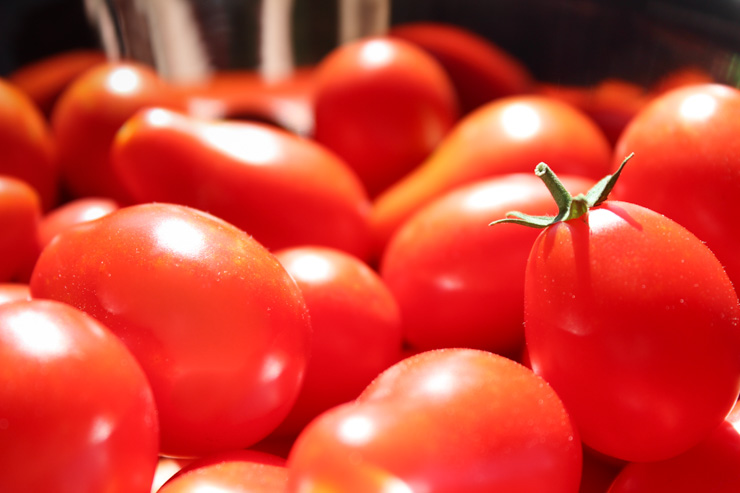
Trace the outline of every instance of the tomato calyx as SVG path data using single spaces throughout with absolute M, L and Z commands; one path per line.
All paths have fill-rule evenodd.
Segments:
M 635 154 L 631 153 L 622 162 L 616 172 L 601 179 L 585 194 L 571 195 L 557 176 L 546 163 L 542 162 L 535 167 L 535 175 L 543 181 L 552 195 L 558 207 L 558 214 L 554 216 L 546 215 L 539 216 L 526 214 L 518 211 L 510 211 L 506 213 L 506 217 L 492 222 L 488 225 L 504 223 L 513 223 L 535 228 L 545 228 L 556 223 L 578 218 L 586 214 L 588 210 L 599 205 L 605 201 L 616 183 L 622 170 L 626 164 Z

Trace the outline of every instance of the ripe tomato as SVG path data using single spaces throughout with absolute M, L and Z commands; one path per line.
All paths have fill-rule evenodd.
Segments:
M 8 175 L 24 180 L 37 191 L 45 210 L 55 205 L 57 200 L 58 170 L 56 151 L 51 131 L 43 116 L 30 98 L 13 85 L 0 78 L 0 170 L 0 175 Z
M 166 204 L 146 204 L 127 207 L 60 233 L 42 252 L 30 281 L 32 297 L 57 299 L 83 310 L 105 324 L 123 340 L 141 364 L 151 383 L 161 420 L 162 455 L 197 456 L 212 451 L 246 447 L 268 435 L 287 414 L 297 394 L 305 368 L 310 324 L 306 306 L 297 286 L 271 253 L 241 230 L 210 215 L 188 207 Z
M 0 490 L 5 492 L 114 493 L 149 493 L 157 460 L 158 446 L 158 420 L 151 389 L 139 365 L 118 338 L 102 325 L 82 312 L 65 304 L 46 300 L 10 302 L 0 305 L 0 413 Z
M 740 304 L 730 281 L 714 255 L 701 241 L 674 221 L 636 204 L 608 200 L 579 218 L 551 225 L 537 237 L 528 261 L 525 283 L 525 336 L 532 368 L 552 385 L 569 410 L 585 444 L 606 455 L 633 461 L 661 460 L 682 453 L 705 438 L 727 416 L 740 391 Z
M 27 300 L 31 299 L 29 284 L 17 283 L 0 283 L 0 304 L 6 303 L 14 301 Z
M 196 119 L 162 109 L 150 109 L 139 113 L 128 121 L 116 138 L 112 151 L 113 165 L 130 195 L 140 202 L 157 201 L 183 204 L 209 212 L 241 228 L 271 249 L 307 244 L 323 245 L 337 248 L 361 257 L 369 257 L 369 201 L 358 179 L 343 161 L 317 143 L 262 124 L 242 122 L 219 122 Z
M 740 91 L 728 86 L 705 84 L 673 90 L 655 99 L 636 116 L 617 143 L 615 154 L 634 152 L 638 157 L 613 190 L 618 199 L 642 205 L 669 217 L 688 229 L 706 243 L 723 265 L 734 284 L 740 287 L 740 256 L 736 253 L 740 240 L 740 216 L 736 213 L 740 208 L 740 141 L 737 137 L 740 132 Z
M 181 469 L 159 489 L 157 493 L 202 493 L 206 492 L 261 493 L 281 493 L 284 489 L 288 475 L 284 459 L 265 453 L 243 450 L 220 453 L 203 457 L 192 462 Z
M 422 165 L 375 199 L 371 218 L 378 252 L 382 250 L 395 230 L 418 209 L 452 188 L 480 179 L 508 173 L 523 172 L 530 173 L 538 162 L 544 161 L 556 167 L 561 173 L 577 175 L 598 179 L 608 173 L 611 157 L 611 148 L 605 137 L 592 120 L 575 108 L 557 100 L 535 96 L 518 96 L 496 100 L 487 104 L 465 117 Z
M 178 95 L 148 67 L 132 62 L 109 62 L 90 69 L 78 77 L 59 98 L 51 117 L 53 130 L 58 146 L 63 183 L 71 197 L 98 196 L 108 197 L 127 204 L 131 200 L 113 172 L 109 160 L 110 147 L 115 134 L 125 121 L 141 108 L 152 106 L 163 106 L 180 107 Z
M 45 115 L 49 115 L 58 97 L 74 79 L 91 68 L 105 62 L 106 57 L 103 51 L 79 49 L 51 55 L 38 61 L 21 67 L 9 75 L 9 81 L 29 96 Z
M 443 68 L 433 57 L 417 47 L 400 39 L 373 37 L 346 44 L 334 49 L 316 68 L 314 138 L 337 153 L 356 171 L 371 196 L 375 196 L 423 161 L 442 139 L 457 120 L 458 108 L 454 88 Z
M 509 224 L 489 229 L 488 223 L 492 217 L 501 217 L 511 210 L 522 210 L 532 213 L 555 214 L 557 209 L 545 185 L 533 174 L 506 174 L 460 187 L 438 198 L 415 213 L 397 231 L 385 251 L 381 264 L 381 276 L 400 305 L 405 340 L 411 347 L 422 350 L 449 347 L 465 347 L 483 349 L 507 355 L 519 354 L 524 342 L 523 313 L 524 277 L 528 253 L 538 234 L 537 230 Z M 574 177 L 564 180 L 567 188 L 576 192 L 585 192 L 595 183 L 587 178 Z
M 561 401 L 547 383 L 519 364 L 495 354 L 469 349 L 444 349 L 417 354 L 398 363 L 380 375 L 355 402 L 337 407 L 317 417 L 299 436 L 288 458 L 289 478 L 286 492 L 320 491 L 355 492 L 359 493 L 384 491 L 440 493 L 510 491 L 559 493 L 577 491 L 581 473 L 581 444 Z
M 663 461 L 640 463 L 631 463 L 625 466 L 609 488 L 608 493 L 652 493 L 662 491 L 674 493 L 692 493 L 696 492 L 731 493 L 740 491 L 740 432 L 732 423 L 725 421 L 704 440 L 700 444 L 677 456 Z
M 31 186 L 21 180 L 7 176 L 0 175 L 0 282 L 17 281 L 23 282 L 28 280 L 39 252 L 39 245 L 37 237 L 37 230 L 42 212 L 39 196 Z
M 529 92 L 533 83 L 532 76 L 521 62 L 488 40 L 465 28 L 440 22 L 418 21 L 394 26 L 390 31 L 389 35 L 417 45 L 432 55 L 444 68 L 453 83 L 463 113 L 467 113 L 494 99 Z
M 101 197 L 86 197 L 72 200 L 52 210 L 42 217 L 38 229 L 39 241 L 41 248 L 45 247 L 57 234 L 77 224 L 93 220 L 108 214 L 118 209 L 119 207 L 118 203 L 112 199 Z
M 296 281 L 303 295 L 311 317 L 313 332 L 309 362 L 301 391 L 295 405 L 276 433 L 291 436 L 297 435 L 310 420 L 329 408 L 355 399 L 378 374 L 402 359 L 401 319 L 396 301 L 378 275 L 367 265 L 355 257 L 337 250 L 321 247 L 296 247 L 275 252 L 276 257 Z

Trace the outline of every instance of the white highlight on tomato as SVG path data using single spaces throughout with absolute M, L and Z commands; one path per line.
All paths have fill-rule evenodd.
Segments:
M 542 123 L 539 113 L 529 105 L 524 103 L 514 103 L 502 111 L 501 123 L 505 132 L 512 138 L 521 140 L 529 138 L 535 135 L 540 129 Z
M 339 428 L 339 438 L 345 443 L 353 445 L 361 445 L 367 442 L 372 436 L 374 432 L 374 427 L 372 421 L 367 417 L 359 415 L 355 415 L 348 418 L 343 421 Z
M 203 250 L 206 246 L 206 241 L 205 236 L 202 231 L 185 221 L 180 219 L 168 219 L 158 224 L 155 231 L 156 240 L 158 245 L 162 248 L 175 253 L 186 256 L 193 257 L 200 255 Z
M 146 119 L 149 124 L 153 126 L 160 127 L 167 127 L 173 124 L 176 118 L 176 114 L 171 111 L 159 108 L 150 110 L 146 114 Z
M 503 204 L 510 203 L 514 200 L 525 199 L 531 194 L 531 185 L 506 184 L 506 186 L 496 185 L 482 187 L 478 188 L 475 192 L 468 194 L 464 202 L 464 207 L 470 211 L 491 209 Z
M 5 329 L 9 331 L 11 336 L 22 350 L 34 357 L 42 359 L 65 355 L 73 350 L 73 342 L 57 325 L 42 314 L 27 310 L 17 313 L 7 321 Z
M 285 266 L 293 278 L 300 281 L 311 282 L 320 282 L 331 278 L 333 273 L 332 264 L 325 258 L 318 255 L 310 254 L 306 254 L 292 259 Z
M 114 424 L 107 418 L 100 416 L 93 421 L 90 433 L 90 441 L 94 444 L 104 443 L 110 436 L 114 428 Z
M 455 387 L 455 378 L 449 371 L 440 371 L 433 374 L 424 381 L 422 385 L 424 392 L 439 395 L 445 395 L 451 393 Z
M 681 116 L 686 119 L 691 120 L 704 120 L 713 115 L 717 108 L 717 102 L 715 98 L 708 94 L 703 94 L 694 94 L 686 98 L 681 104 L 679 110 Z
M 123 95 L 135 92 L 139 87 L 141 83 L 139 77 L 135 71 L 128 67 L 121 67 L 112 71 L 108 76 L 106 80 L 106 87 L 112 92 Z
M 207 143 L 221 152 L 240 161 L 255 165 L 268 165 L 274 162 L 281 154 L 281 145 L 273 131 L 255 126 L 231 124 L 215 124 L 209 123 L 204 125 L 199 132 L 201 136 Z
M 381 40 L 373 40 L 366 43 L 361 50 L 360 57 L 362 65 L 369 67 L 387 64 L 393 57 L 393 51 L 391 45 L 385 41 Z

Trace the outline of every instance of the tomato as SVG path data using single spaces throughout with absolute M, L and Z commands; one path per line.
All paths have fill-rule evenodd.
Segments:
M 552 385 L 569 410 L 585 444 L 603 454 L 630 461 L 659 461 L 683 452 L 704 439 L 726 417 L 740 392 L 740 331 L 738 327 L 740 308 L 734 288 L 715 256 L 700 240 L 674 221 L 638 205 L 609 200 L 578 218 L 551 225 L 538 236 L 527 263 L 525 286 L 525 336 L 532 368 Z
M 10 302 L 0 305 L 0 421 L 0 490 L 9 492 L 116 493 L 149 493 L 157 459 L 158 443 L 158 420 L 151 389 L 139 365 L 122 343 L 107 328 L 82 312 L 65 304 L 46 300 Z
M 278 261 L 263 246 L 236 227 L 201 211 L 171 204 L 143 204 L 123 208 L 98 219 L 64 230 L 43 250 L 30 281 L 32 297 L 55 299 L 79 308 L 104 323 L 124 341 L 146 372 L 156 399 L 161 425 L 161 453 L 170 456 L 197 456 L 214 451 L 247 447 L 269 434 L 287 414 L 299 390 L 306 363 L 310 321 L 306 306 L 298 287 Z
M 440 22 L 418 21 L 393 26 L 388 35 L 417 45 L 432 55 L 446 70 L 454 86 L 463 113 L 467 113 L 494 99 L 529 92 L 533 83 L 532 77 L 528 70 L 521 62 L 489 40 L 469 30 L 456 25 Z
M 334 247 L 361 257 L 369 256 L 369 201 L 358 179 L 342 160 L 318 144 L 272 127 L 255 123 L 200 120 L 162 109 L 150 109 L 139 113 L 129 120 L 116 138 L 112 151 L 113 166 L 130 195 L 140 202 L 157 201 L 183 204 L 209 212 L 245 230 L 268 248 L 275 249 L 305 244 L 314 244 Z
M 16 281 L 27 281 L 39 252 L 39 245 L 36 233 L 42 212 L 39 196 L 33 188 L 25 182 L 12 177 L 0 175 L 0 282 Z
M 32 63 L 23 66 L 11 73 L 9 77 L 10 82 L 28 95 L 45 115 L 49 115 L 57 99 L 73 80 L 86 71 L 97 65 L 104 63 L 107 59 L 102 51 L 86 49 L 78 49 L 54 54 Z
M 581 473 L 581 444 L 562 402 L 546 382 L 521 365 L 498 355 L 471 349 L 444 349 L 417 354 L 398 363 L 381 374 L 354 402 L 334 408 L 315 419 L 299 436 L 288 458 L 289 475 L 287 492 L 322 491 L 340 492 L 421 491 L 432 493 L 511 491 L 556 493 L 577 491 Z
M 421 163 L 434 149 L 458 119 L 458 107 L 454 88 L 443 68 L 433 57 L 416 46 L 399 39 L 380 37 L 372 37 L 345 44 L 335 49 L 317 65 L 314 108 L 315 114 L 314 138 L 337 153 L 355 170 L 366 187 L 370 196 L 376 195 Z
M 688 229 L 706 243 L 724 266 L 730 278 L 736 286 L 740 285 L 740 258 L 737 254 L 737 248 L 740 243 L 740 216 L 736 213 L 740 208 L 740 141 L 736 138 L 740 130 L 740 120 L 736 117 L 740 109 L 740 90 L 726 86 L 707 84 L 673 90 L 653 100 L 629 125 L 617 144 L 614 153 L 634 152 L 637 158 L 615 187 L 615 197 L 625 201 L 637 203 L 669 217 Z
M 642 463 L 630 463 L 618 474 L 607 493 L 651 493 L 659 491 L 669 491 L 673 493 L 691 493 L 701 491 L 720 493 L 732 493 L 740 490 L 740 433 L 732 423 L 725 421 L 702 442 L 689 450 L 675 457 L 661 461 Z
M 159 489 L 158 493 L 196 493 L 211 492 L 277 493 L 282 492 L 287 480 L 287 472 L 284 459 L 264 453 L 252 451 L 240 450 L 226 452 L 198 459 L 187 465 L 178 472 Z
M 191 459 L 182 459 L 166 457 L 160 457 L 157 463 L 151 489 L 151 493 L 157 493 L 163 484 L 166 482 L 186 465 L 194 461 Z
M 303 386 L 295 405 L 276 433 L 289 436 L 297 435 L 310 420 L 329 408 L 355 399 L 375 377 L 388 367 L 402 359 L 401 319 L 396 301 L 378 275 L 362 261 L 350 255 L 334 249 L 306 246 L 275 251 L 276 257 L 296 281 L 303 295 L 311 317 L 313 332 L 309 361 Z
M 39 242 L 42 248 L 46 246 L 57 234 L 77 224 L 96 219 L 117 210 L 119 206 L 117 202 L 111 199 L 103 197 L 85 197 L 72 200 L 52 210 L 42 217 L 38 227 Z
M 51 116 L 52 126 L 58 147 L 63 184 L 72 198 L 91 196 L 109 197 L 122 203 L 131 203 L 130 198 L 113 172 L 109 160 L 110 147 L 116 133 L 126 120 L 139 109 L 151 106 L 165 106 L 179 108 L 181 104 L 178 93 L 161 80 L 151 68 L 134 62 L 109 62 L 90 69 L 78 77 L 61 95 Z
M 538 234 L 538 230 L 505 224 L 495 228 L 488 228 L 491 217 L 500 217 L 510 210 L 524 210 L 532 213 L 555 214 L 557 209 L 545 185 L 532 174 L 506 174 L 460 187 L 438 198 L 415 213 L 395 233 L 383 255 L 380 273 L 401 307 L 405 341 L 413 348 L 424 349 L 463 347 L 483 349 L 511 356 L 521 351 L 524 341 L 523 316 L 524 277 L 528 253 Z M 575 192 L 586 192 L 593 184 L 593 180 L 577 177 L 565 180 L 567 187 Z
M 0 160 L 0 175 L 8 175 L 24 180 L 36 190 L 42 202 L 44 209 L 49 209 L 57 202 L 58 170 L 56 151 L 51 131 L 43 116 L 30 98 L 9 82 L 0 77 L 0 147 L 2 154 Z
M 27 300 L 31 300 L 30 291 L 28 284 L 18 283 L 0 283 L 0 304 L 6 303 L 14 301 Z
M 570 174 L 599 179 L 608 172 L 611 158 L 611 148 L 605 137 L 592 120 L 575 108 L 557 100 L 535 96 L 517 96 L 497 100 L 483 106 L 460 121 L 430 157 L 419 167 L 375 199 L 371 218 L 377 251 L 381 252 L 395 230 L 418 209 L 442 194 L 456 187 L 480 179 L 508 173 L 522 172 L 530 173 L 539 161 L 544 161 L 558 169 L 563 174 Z

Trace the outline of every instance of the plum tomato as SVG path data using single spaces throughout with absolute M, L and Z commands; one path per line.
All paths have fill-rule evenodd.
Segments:
M 51 129 L 38 108 L 26 94 L 5 79 L 0 78 L 0 149 L 2 153 L 0 160 L 0 175 L 12 176 L 25 181 L 33 187 L 39 195 L 44 211 L 57 204 L 58 197 L 59 175 L 56 148 Z
M 371 37 L 344 44 L 327 55 L 317 66 L 314 99 L 314 111 L 315 119 L 314 138 L 338 154 L 356 171 L 372 198 L 421 163 L 433 150 L 452 127 L 458 117 L 458 106 L 454 88 L 442 66 L 430 55 L 417 46 L 397 38 Z
M 0 411 L 0 491 L 20 493 L 45 492 L 74 493 L 149 493 L 158 457 L 158 419 L 152 392 L 146 377 L 138 363 L 118 338 L 104 326 L 81 311 L 63 303 L 46 300 L 31 300 L 0 304 Z
M 29 278 L 40 249 L 37 235 L 37 231 L 42 214 L 42 207 L 38 193 L 26 182 L 8 176 L 0 175 L 0 282 L 26 282 Z
M 591 119 L 576 108 L 555 99 L 538 96 L 513 96 L 499 99 L 484 105 L 460 121 L 425 162 L 375 199 L 371 216 L 376 252 L 381 252 L 394 231 L 419 208 L 453 188 L 481 179 L 508 173 L 531 173 L 537 163 L 544 161 L 556 167 L 561 173 L 583 176 L 597 180 L 609 172 L 612 148 L 603 133 Z
M 134 62 L 108 62 L 89 69 L 76 78 L 60 97 L 52 112 L 51 119 L 53 132 L 58 148 L 62 184 L 67 194 L 74 198 L 89 196 L 101 196 L 111 198 L 125 204 L 132 202 L 112 169 L 109 160 L 110 147 L 116 133 L 126 120 L 141 108 L 152 106 L 165 106 L 179 109 L 182 105 L 179 93 L 171 89 L 150 67 Z
M 168 456 L 195 457 L 205 453 L 249 446 L 269 434 L 285 418 L 298 393 L 306 364 L 310 333 L 310 320 L 300 289 L 272 254 L 245 232 L 209 214 L 185 206 L 152 203 L 125 207 L 98 219 L 75 226 L 57 235 L 41 254 L 30 283 L 33 298 L 52 298 L 79 308 L 104 323 L 121 338 L 141 364 L 151 383 L 161 422 L 161 453 Z
M 401 319 L 396 301 L 376 272 L 358 258 L 334 249 L 306 246 L 275 251 L 276 257 L 296 281 L 303 295 L 310 314 L 313 331 L 309 361 L 302 388 L 295 405 L 276 433 L 287 436 L 296 436 L 310 420 L 329 408 L 355 399 L 378 374 L 402 359 Z
M 464 347 L 482 349 L 510 356 L 520 353 L 524 343 L 523 311 L 524 279 L 527 258 L 538 231 L 513 225 L 502 225 L 496 228 L 488 228 L 489 218 L 501 216 L 511 210 L 523 210 L 532 213 L 555 214 L 557 209 L 545 185 L 533 174 L 513 173 L 478 181 L 459 187 L 436 199 L 415 213 L 396 231 L 382 257 L 380 268 L 381 276 L 400 306 L 405 341 L 410 347 L 424 350 L 448 347 Z M 594 184 L 592 180 L 580 177 L 562 178 L 567 188 L 574 192 L 585 192 Z
M 582 448 L 576 431 L 561 401 L 549 385 L 530 370 L 500 355 L 474 349 L 443 349 L 420 353 L 403 360 L 382 373 L 355 401 L 329 410 L 313 420 L 299 436 L 288 458 L 289 475 L 287 492 L 328 491 L 365 493 L 382 491 L 442 493 L 509 491 L 554 493 L 577 492 L 581 474 Z
M 723 265 L 734 284 L 740 287 L 740 256 L 737 251 L 740 240 L 740 176 L 740 125 L 740 90 L 717 84 L 700 84 L 672 90 L 656 98 L 633 119 L 616 144 L 614 167 L 618 156 L 622 153 L 634 152 L 637 157 L 615 186 L 614 195 L 617 199 L 639 204 L 669 217 L 688 229 L 706 243 Z
M 126 190 L 139 202 L 157 201 L 183 204 L 206 211 L 225 220 L 246 231 L 270 250 L 306 244 L 334 247 L 360 257 L 370 257 L 369 220 L 370 203 L 360 181 L 345 162 L 318 143 L 263 124 L 245 122 L 204 120 L 157 108 L 142 111 L 130 119 L 116 136 L 111 155 L 113 166 Z
M 118 209 L 119 207 L 118 203 L 112 199 L 101 197 L 82 197 L 84 198 L 74 199 L 59 206 L 50 211 L 42 217 L 38 227 L 38 231 L 39 241 L 41 248 L 45 247 L 57 234 L 77 224 L 93 220 L 108 214 Z
M 532 247 L 526 269 L 524 303 L 525 337 L 532 369 L 551 384 L 569 410 L 585 444 L 597 452 L 627 461 L 652 461 L 670 458 L 696 445 L 717 427 L 732 409 L 740 390 L 740 306 L 733 285 L 715 256 L 702 241 L 678 223 L 647 208 L 632 203 L 605 200 L 618 172 L 601 192 L 573 198 L 562 189 L 553 194 L 564 215 L 549 219 Z M 556 177 L 544 163 L 536 169 L 551 190 L 558 190 Z M 525 221 L 524 216 L 512 214 L 510 221 Z

